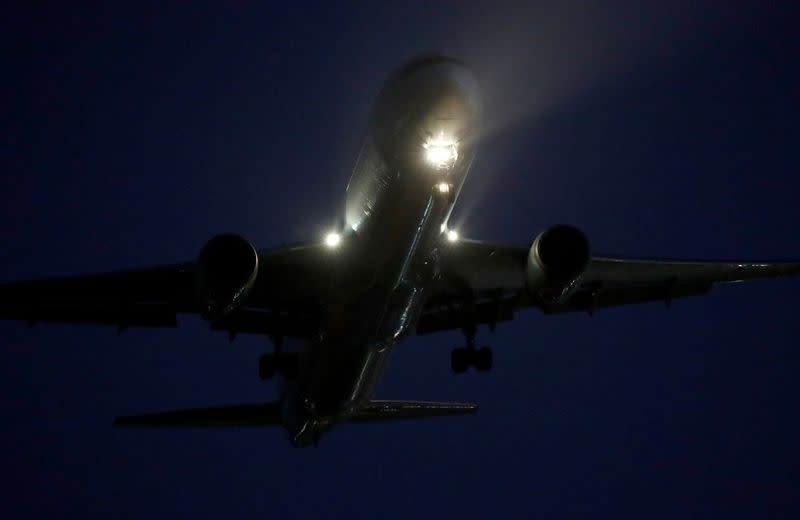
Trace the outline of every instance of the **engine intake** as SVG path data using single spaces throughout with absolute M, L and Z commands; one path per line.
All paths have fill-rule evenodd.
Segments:
M 560 303 L 566 300 L 580 285 L 582 277 L 590 258 L 590 247 L 585 235 L 577 228 L 566 225 L 556 225 L 542 232 L 534 241 L 529 252 L 526 270 L 526 284 L 530 293 L 548 303 Z
M 259 261 L 257 250 L 245 239 L 237 234 L 220 234 L 208 241 L 200 252 L 198 259 L 198 269 L 197 286 L 204 316 L 207 320 L 212 321 L 228 314 L 240 306 L 254 285 L 258 273 Z

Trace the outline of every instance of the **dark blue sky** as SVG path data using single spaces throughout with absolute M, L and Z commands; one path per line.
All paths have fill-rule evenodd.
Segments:
M 374 97 L 382 81 L 401 61 L 427 50 L 451 54 L 474 66 L 484 89 L 488 128 L 455 218 L 463 236 L 525 245 L 547 225 L 564 222 L 583 227 L 598 253 L 623 256 L 717 259 L 799 259 L 798 176 L 800 169 L 800 19 L 793 3 L 668 2 L 595 2 L 507 8 L 500 2 L 476 3 L 270 7 L 267 3 L 134 5 L 19 2 L 3 10 L 0 103 L 0 279 L 92 272 L 187 260 L 217 231 L 237 231 L 262 247 L 319 238 L 336 216 Z M 583 512 L 602 517 L 797 517 L 800 473 L 800 325 L 797 318 L 799 281 L 791 280 L 718 288 L 705 298 L 578 315 L 545 317 L 533 310 L 479 339 L 495 347 L 495 371 L 455 377 L 449 371 L 450 350 L 462 342 L 456 333 L 411 339 L 399 348 L 379 393 L 382 398 L 477 401 L 483 406 L 478 416 L 422 422 L 340 427 L 316 449 L 293 450 L 281 430 L 215 431 L 119 431 L 109 425 L 114 415 L 158 409 L 273 399 L 275 387 L 256 378 L 256 357 L 269 347 L 262 337 L 242 337 L 232 344 L 196 318 L 183 318 L 178 330 L 131 329 L 120 336 L 111 328 L 0 323 L 0 465 L 6 478 L 0 489 L 0 516 L 134 517 L 175 512 L 212 517 L 382 517 L 560 517 Z

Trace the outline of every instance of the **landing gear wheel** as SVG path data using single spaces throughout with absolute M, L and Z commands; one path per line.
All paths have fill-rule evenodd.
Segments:
M 276 357 L 272 354 L 263 354 L 259 359 L 259 375 L 260 379 L 264 380 L 268 380 L 273 378 L 277 370 L 277 366 Z
M 454 373 L 459 374 L 466 372 L 471 365 L 478 371 L 484 372 L 491 370 L 493 363 L 493 353 L 490 347 L 485 346 L 479 349 L 472 347 L 463 347 L 454 349 L 451 354 L 451 367 Z
M 297 376 L 299 365 L 298 357 L 294 354 L 264 354 L 259 359 L 259 377 L 263 380 L 268 380 L 274 377 L 276 373 L 279 373 L 288 379 L 292 379 Z
M 297 377 L 299 370 L 299 360 L 297 355 L 293 354 L 284 354 L 279 357 L 280 373 L 288 379 L 294 379 Z
M 466 372 L 471 363 L 469 349 L 463 347 L 454 349 L 451 353 L 451 367 L 454 373 L 459 374 Z
M 487 371 L 491 370 L 493 363 L 493 355 L 492 351 L 488 346 L 484 346 L 475 352 L 474 360 L 474 364 L 475 368 L 479 371 Z

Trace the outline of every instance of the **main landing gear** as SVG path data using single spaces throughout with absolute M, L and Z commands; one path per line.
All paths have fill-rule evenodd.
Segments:
M 476 370 L 481 372 L 488 371 L 492 368 L 493 358 L 491 347 L 485 346 L 478 348 L 475 347 L 475 330 L 471 331 L 466 331 L 467 342 L 467 346 L 454 349 L 451 354 L 451 367 L 454 373 L 458 374 L 466 372 L 469 367 L 473 366 Z
M 294 379 L 298 374 L 299 363 L 297 354 L 289 353 L 283 353 L 282 349 L 283 341 L 283 337 L 275 337 L 273 340 L 275 346 L 275 350 L 274 354 L 268 353 L 259 357 L 259 377 L 263 380 L 267 380 L 273 378 L 277 372 L 288 379 Z

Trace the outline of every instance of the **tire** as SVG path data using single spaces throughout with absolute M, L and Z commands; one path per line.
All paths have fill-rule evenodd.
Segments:
M 475 359 L 475 366 L 477 370 L 482 371 L 488 371 L 492 369 L 493 363 L 493 354 L 490 348 L 485 346 L 481 348 L 476 352 Z
M 274 355 L 270 354 L 263 354 L 259 359 L 259 375 L 260 379 L 264 380 L 268 380 L 273 378 L 276 372 L 277 365 L 276 360 Z
M 285 354 L 280 357 L 280 371 L 283 376 L 288 379 L 296 379 L 299 369 L 299 360 L 297 355 L 293 354 Z

